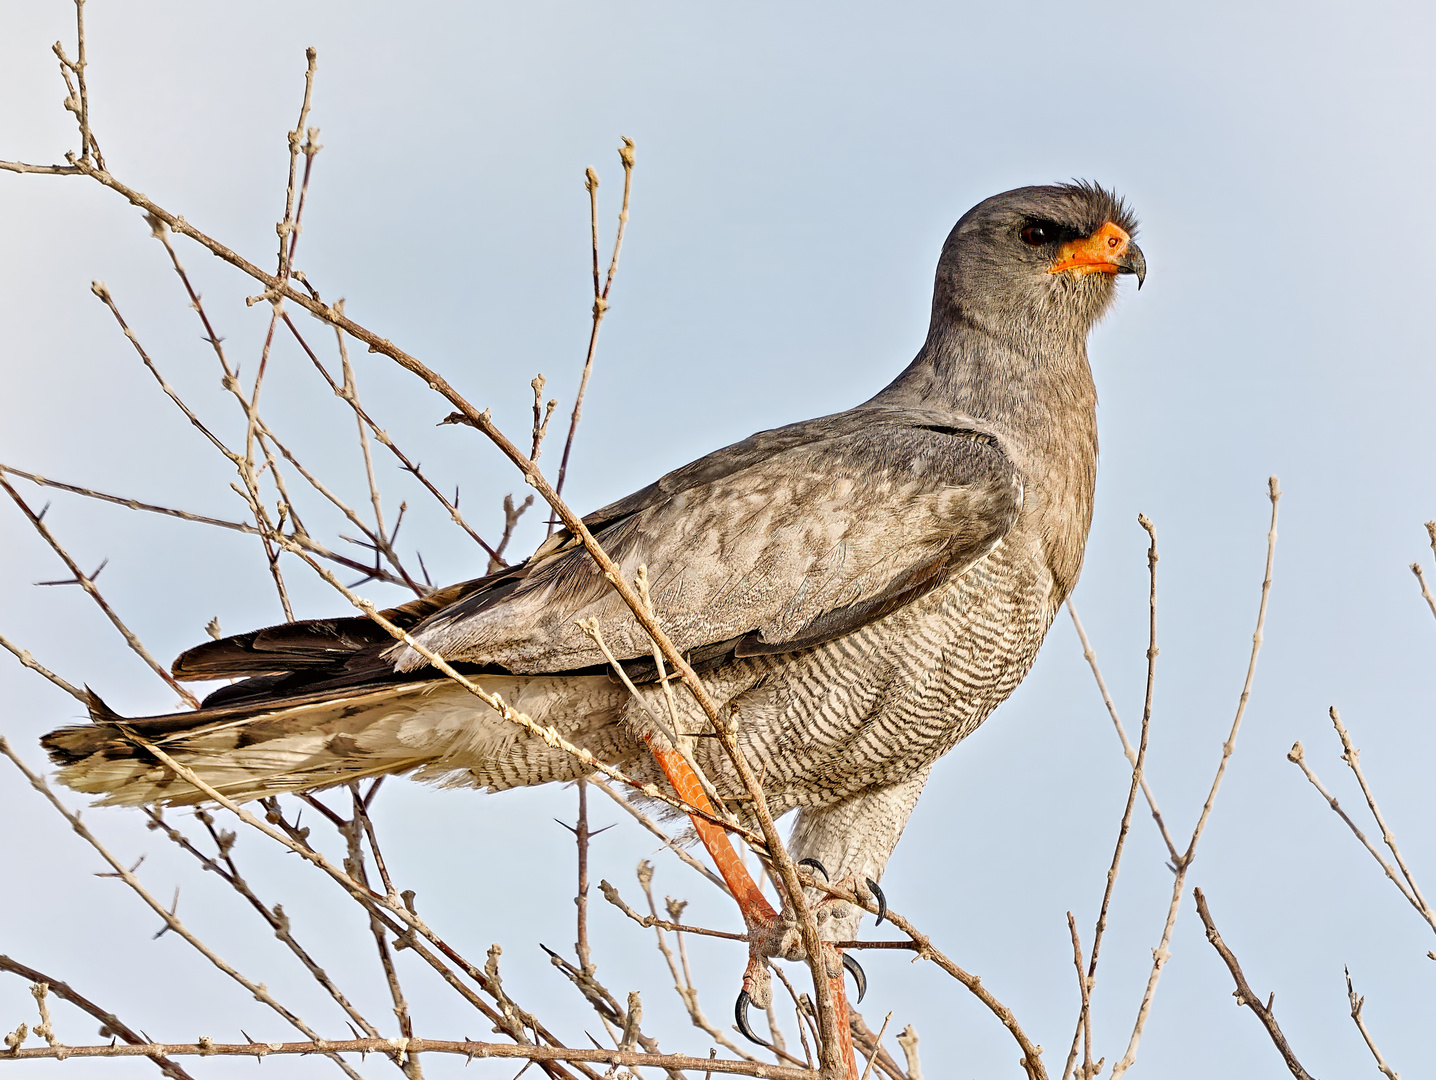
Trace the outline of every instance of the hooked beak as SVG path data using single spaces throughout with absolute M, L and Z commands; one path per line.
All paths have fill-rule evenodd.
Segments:
M 1049 273 L 1068 271 L 1081 275 L 1095 272 L 1111 274 L 1135 274 L 1140 288 L 1146 277 L 1146 262 L 1142 251 L 1125 230 L 1109 222 L 1090 237 L 1071 241 L 1062 245 Z

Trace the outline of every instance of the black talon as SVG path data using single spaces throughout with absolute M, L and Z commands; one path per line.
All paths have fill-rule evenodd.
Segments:
M 766 1042 L 757 1036 L 752 1030 L 748 1021 L 748 1008 L 751 1003 L 751 998 L 746 990 L 741 990 L 735 1005 L 735 1018 L 737 1027 L 741 1034 L 750 1041 L 759 1045 L 767 1046 Z
M 886 915 L 887 909 L 887 904 L 884 893 L 875 881 L 870 878 L 866 878 L 865 881 L 870 891 L 876 899 L 878 907 L 876 918 L 874 926 L 880 925 L 883 921 Z
M 830 876 L 822 863 L 818 860 L 814 858 L 805 858 L 798 861 L 797 866 L 808 866 L 813 868 L 822 875 L 825 881 L 831 881 Z
M 844 952 L 841 957 L 842 965 L 853 977 L 858 989 L 856 1004 L 860 1004 L 865 995 L 867 984 L 866 975 L 859 963 L 850 953 Z

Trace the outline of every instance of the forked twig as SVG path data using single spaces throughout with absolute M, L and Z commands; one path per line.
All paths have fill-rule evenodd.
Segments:
M 634 143 L 624 136 L 619 151 L 624 170 L 624 188 L 613 250 L 606 277 L 600 289 L 599 246 L 596 194 L 600 182 L 593 169 L 586 170 L 585 185 L 590 197 L 592 244 L 593 302 L 591 331 L 579 388 L 577 392 L 554 490 L 560 494 L 565 483 L 570 456 L 581 414 L 582 406 L 593 365 L 600 327 L 610 305 L 608 298 L 616 271 L 628 217 L 634 162 Z
M 1341 806 L 1336 798 L 1323 784 L 1307 762 L 1302 744 L 1299 740 L 1287 754 L 1288 759 L 1298 766 L 1306 777 L 1376 861 L 1404 898 L 1436 929 L 1432 913 L 1412 891 L 1395 868 L 1384 857 Z

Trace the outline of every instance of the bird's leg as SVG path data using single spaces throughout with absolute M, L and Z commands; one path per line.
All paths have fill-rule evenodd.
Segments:
M 796 929 L 772 907 L 740 860 L 727 832 L 699 815 L 689 815 L 694 828 L 738 904 L 748 930 L 750 955 L 735 1013 L 741 1031 L 754 1042 L 759 1041 L 748 1026 L 746 1013 L 749 1002 L 765 1009 L 771 998 L 771 978 L 767 969 L 767 958 L 776 955 L 799 960 L 803 956 Z M 699 779 L 683 756 L 652 734 L 644 739 L 680 800 L 700 810 L 713 814 L 713 808 Z M 828 978 L 843 1057 L 851 1080 L 859 1077 L 852 1043 L 844 980 L 844 959 L 840 951 L 825 943 L 823 969 Z

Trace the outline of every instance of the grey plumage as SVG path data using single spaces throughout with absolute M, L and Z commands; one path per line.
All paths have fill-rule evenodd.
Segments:
M 1111 302 L 1118 273 L 1146 274 L 1130 211 L 1099 186 L 1076 184 L 1019 189 L 985 200 L 957 222 L 939 261 L 929 334 L 915 361 L 884 390 L 856 409 L 758 434 L 694 462 L 585 519 L 625 575 L 647 565 L 660 622 L 704 674 L 714 699 L 737 708 L 742 744 L 776 814 L 795 809 L 794 855 L 819 859 L 836 878 L 878 879 L 934 762 L 979 725 L 1024 677 L 1056 612 L 1076 582 L 1091 516 L 1097 453 L 1096 398 L 1086 354 L 1086 333 Z M 445 784 L 499 789 L 581 776 L 579 763 L 501 719 L 364 618 L 285 625 L 196 647 L 174 663 L 179 678 L 244 677 L 212 694 L 199 712 L 128 721 L 224 793 L 242 799 L 409 769 Z M 581 546 L 561 531 L 523 564 L 396 608 L 389 617 L 516 707 L 633 774 L 663 783 L 641 740 L 659 706 L 649 642 Z M 128 742 L 98 699 L 89 725 L 63 728 L 44 738 L 66 784 L 111 802 L 198 801 L 198 794 Z M 699 738 L 707 719 L 680 693 L 682 741 L 732 807 L 743 808 L 743 789 L 714 739 Z M 646 711 L 607 672 L 595 644 L 574 625 L 592 617 L 649 702 Z

